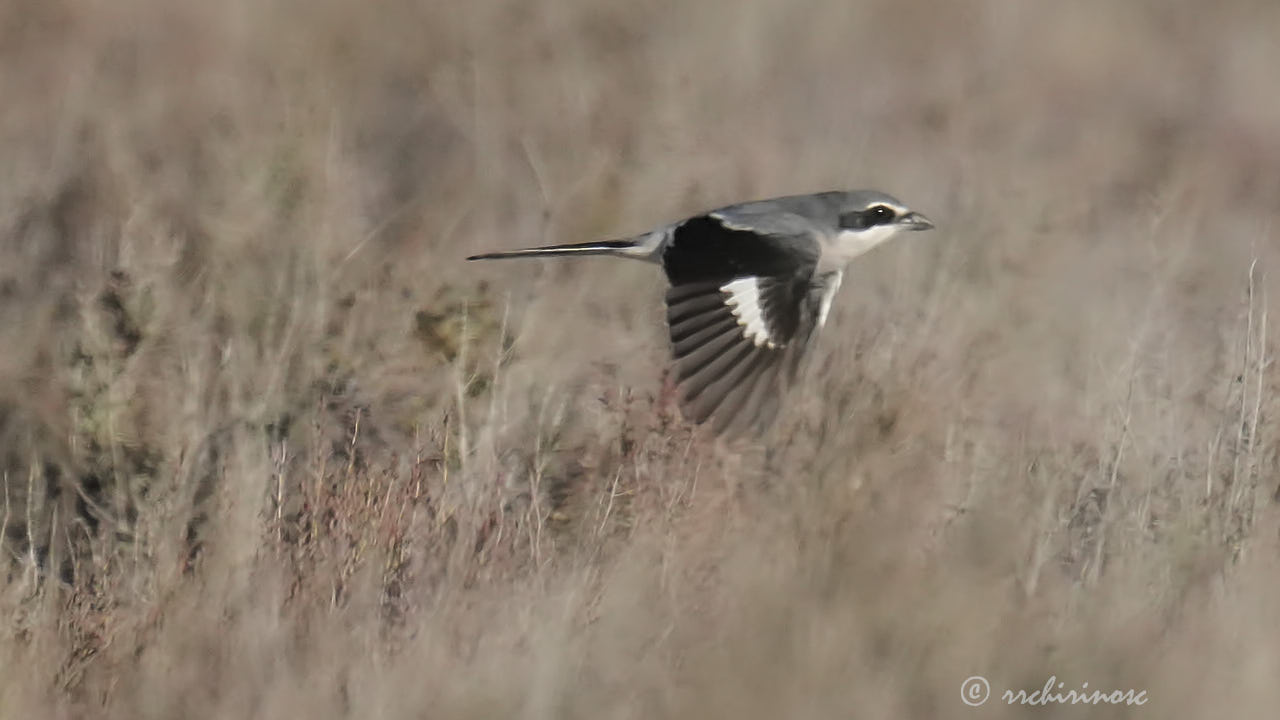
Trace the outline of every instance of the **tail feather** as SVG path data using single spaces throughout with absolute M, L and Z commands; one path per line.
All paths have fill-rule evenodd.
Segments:
M 591 242 L 555 245 L 486 253 L 470 256 L 466 260 L 507 259 L 511 258 L 597 255 L 618 254 L 626 254 L 626 251 L 637 247 L 637 243 L 633 240 L 611 240 Z

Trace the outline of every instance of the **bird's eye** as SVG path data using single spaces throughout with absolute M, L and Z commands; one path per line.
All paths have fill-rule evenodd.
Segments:
M 882 205 L 877 205 L 865 210 L 842 213 L 839 218 L 839 225 L 842 229 L 861 230 L 877 225 L 891 223 L 896 219 L 896 213 L 892 208 Z

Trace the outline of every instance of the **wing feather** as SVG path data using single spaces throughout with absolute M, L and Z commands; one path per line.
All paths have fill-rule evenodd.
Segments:
M 776 385 L 779 363 L 774 362 L 761 369 L 753 381 L 743 406 L 736 417 L 724 420 L 726 428 L 717 432 L 727 431 L 731 434 L 740 434 L 752 428 L 762 429 L 772 422 L 776 412 L 767 412 L 765 408 L 766 401 L 780 392 Z
M 688 297 L 678 301 L 674 305 L 669 299 L 668 323 L 674 326 L 710 312 L 726 310 L 723 300 L 718 293 L 718 288 L 712 286 L 709 291 L 705 291 L 701 294 Z
M 684 358 L 699 347 L 712 341 L 726 333 L 742 334 L 741 328 L 733 317 L 731 313 L 725 313 L 723 317 L 712 318 L 705 326 L 694 331 L 684 332 L 671 331 L 674 355 L 679 359 Z
M 682 357 L 676 359 L 676 375 L 680 382 L 688 381 L 696 375 L 704 370 L 718 358 L 736 348 L 741 347 L 753 347 L 752 343 L 744 342 L 740 326 L 734 325 L 724 332 L 693 348 Z
M 751 429 L 763 430 L 777 415 L 783 390 L 794 379 L 799 363 L 823 318 L 832 293 L 831 272 L 815 277 L 817 246 L 815 238 L 797 225 L 794 233 L 755 230 L 746 217 L 731 219 L 713 214 L 690 220 L 673 229 L 671 243 L 664 252 L 664 267 L 672 284 L 666 295 L 668 325 L 682 412 L 696 424 L 710 420 L 714 432 L 738 434 Z
M 724 385 L 724 382 L 743 361 L 761 348 L 750 342 L 738 342 L 729 348 L 718 354 L 691 374 L 683 377 L 684 384 L 682 391 L 685 402 L 691 403 L 698 399 L 703 393 L 716 384 Z M 718 395 L 722 398 L 724 393 Z
M 745 359 L 712 388 L 704 394 L 708 403 L 714 402 L 715 406 L 706 414 L 714 413 L 713 429 L 718 433 L 723 432 L 734 420 L 747 402 L 754 387 L 769 366 L 771 350 L 763 348 L 757 348 Z

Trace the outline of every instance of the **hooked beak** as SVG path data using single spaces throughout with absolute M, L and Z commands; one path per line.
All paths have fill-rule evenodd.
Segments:
M 935 227 L 932 221 L 920 213 L 912 211 L 901 217 L 898 222 L 905 230 L 914 231 L 924 231 L 933 229 Z

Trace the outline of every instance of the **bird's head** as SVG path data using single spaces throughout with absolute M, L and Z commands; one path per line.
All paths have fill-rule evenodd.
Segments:
M 835 243 L 837 252 L 847 261 L 906 231 L 922 231 L 934 228 L 933 223 L 922 214 L 912 210 L 896 198 L 880 192 L 863 190 L 839 193 L 835 217 Z

